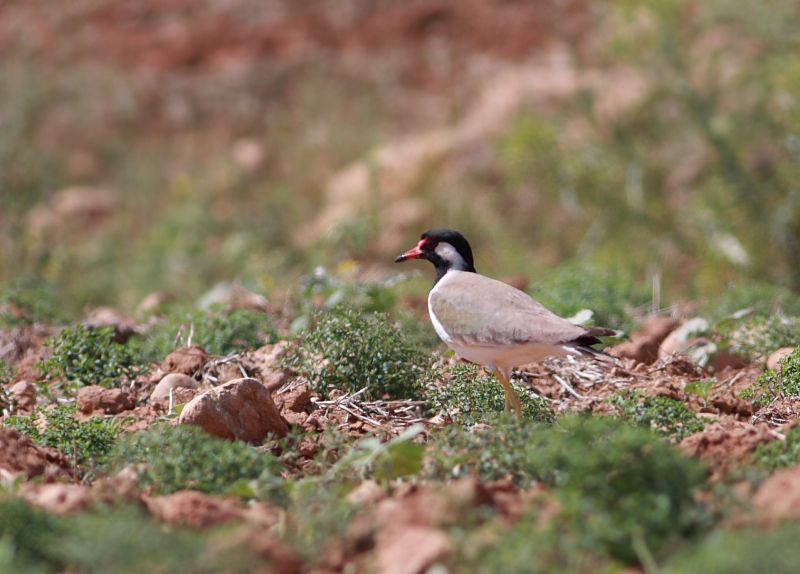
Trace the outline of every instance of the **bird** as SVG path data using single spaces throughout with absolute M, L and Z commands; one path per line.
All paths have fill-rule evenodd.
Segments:
M 416 259 L 426 259 L 435 266 L 436 278 L 428 297 L 429 316 L 437 334 L 450 349 L 463 359 L 484 366 L 497 378 L 505 391 L 505 413 L 510 413 L 512 408 L 517 418 L 523 418 L 520 398 L 510 383 L 513 368 L 554 356 L 577 355 L 613 359 L 592 346 L 601 343 L 600 337 L 617 335 L 616 331 L 601 327 L 586 327 L 574 324 L 551 311 L 524 292 L 506 283 L 478 273 L 475 267 L 472 249 L 468 241 L 460 232 L 450 229 L 430 229 L 422 234 L 418 244 L 395 258 L 395 263 Z

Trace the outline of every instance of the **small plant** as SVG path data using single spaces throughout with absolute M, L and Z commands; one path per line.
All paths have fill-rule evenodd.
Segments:
M 362 396 L 366 399 L 379 399 L 385 397 L 393 399 L 415 398 L 421 394 L 423 381 L 430 359 L 421 350 L 390 322 L 386 315 L 377 313 L 363 314 L 347 309 L 334 309 L 316 315 L 311 326 L 300 334 L 298 343 L 285 357 L 286 364 L 307 378 L 314 389 L 327 397 L 332 389 L 339 389 L 352 394 L 366 388 Z
M 225 355 L 246 349 L 258 347 L 276 340 L 277 336 L 271 318 L 263 312 L 244 310 L 225 311 L 218 309 L 206 310 L 175 310 L 161 323 L 142 339 L 133 343 L 142 361 L 153 362 L 161 360 L 178 346 L 199 345 L 211 354 Z
M 504 412 L 504 390 L 496 379 L 475 365 L 459 363 L 454 365 L 445 373 L 433 368 L 428 378 L 438 379 L 444 374 L 446 379 L 440 383 L 429 382 L 426 388 L 427 401 L 435 409 L 445 412 L 455 420 L 467 424 L 486 421 L 493 416 Z M 553 422 L 554 415 L 544 399 L 534 396 L 526 387 L 514 385 L 522 401 L 523 413 L 525 418 L 543 422 Z
M 780 396 L 789 396 L 793 397 L 800 396 L 800 346 L 787 357 L 782 361 L 778 369 L 768 370 L 758 378 L 755 384 L 741 393 L 741 398 L 752 399 L 757 409 L 768 405 Z
M 699 397 L 703 400 L 703 405 L 707 407 L 712 389 L 717 382 L 714 378 L 711 379 L 694 381 L 686 385 L 684 390 L 689 393 Z
M 612 398 L 612 403 L 621 408 L 621 417 L 629 422 L 652 429 L 660 433 L 670 436 L 679 441 L 691 434 L 701 431 L 708 424 L 703 419 L 689 410 L 685 403 L 666 397 L 647 397 L 637 392 L 626 394 L 619 394 Z
M 142 372 L 143 368 L 130 347 L 114 342 L 114 333 L 111 327 L 95 329 L 78 325 L 63 330 L 60 334 L 48 341 L 47 345 L 53 349 L 52 356 L 39 364 L 39 369 L 48 380 L 61 379 L 65 384 L 63 389 L 71 394 L 79 386 L 98 385 L 110 388 L 123 380 L 132 380 Z
M 54 448 L 68 455 L 81 474 L 87 474 L 102 465 L 115 444 L 119 429 L 117 422 L 95 417 L 83 422 L 79 421 L 75 418 L 76 410 L 74 406 L 60 405 L 48 410 L 38 409 L 33 416 L 13 416 L 4 421 L 7 425 L 28 436 L 37 444 Z M 37 417 L 43 417 L 46 424 L 42 430 L 36 425 Z
M 229 441 L 210 436 L 198 428 L 187 425 L 174 426 L 164 425 L 125 437 L 111 455 L 112 467 L 120 468 L 129 464 L 143 464 L 140 481 L 143 486 L 150 487 L 157 493 L 167 494 L 183 489 L 194 489 L 213 494 L 232 492 L 244 482 L 275 474 L 277 465 L 273 456 L 257 451 L 254 447 L 239 441 Z
M 800 427 L 795 427 L 786 434 L 785 440 L 777 440 L 764 444 L 759 445 L 753 454 L 753 459 L 757 465 L 770 473 L 776 470 L 796 465 L 800 460 Z

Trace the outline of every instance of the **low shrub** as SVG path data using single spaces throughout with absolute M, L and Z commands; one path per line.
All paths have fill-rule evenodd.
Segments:
M 21 499 L 7 498 L 2 497 L 0 501 L 0 571 L 14 573 L 39 572 L 65 572 L 66 562 L 57 555 L 53 548 L 60 537 L 66 534 L 65 528 L 55 517 L 43 511 L 33 509 Z
M 756 407 L 760 408 L 766 406 L 780 396 L 786 396 L 795 397 L 800 396 L 800 346 L 794 352 L 783 360 L 778 369 L 768 370 L 758 378 L 755 384 L 741 393 L 741 398 L 752 399 Z
M 648 560 L 646 554 L 661 555 L 673 541 L 691 537 L 701 531 L 710 520 L 708 511 L 696 501 L 695 493 L 704 487 L 705 469 L 697 462 L 684 457 L 652 432 L 603 417 L 585 418 L 567 417 L 553 427 L 531 424 L 505 423 L 470 432 L 454 425 L 433 439 L 429 448 L 427 476 L 440 478 L 474 473 L 485 481 L 508 476 L 523 487 L 541 481 L 554 487 L 567 521 L 578 537 L 580 545 L 585 551 L 606 554 L 630 564 Z
M 777 440 L 764 444 L 759 445 L 753 454 L 753 459 L 759 467 L 770 473 L 782 468 L 793 466 L 800 463 L 800 427 L 796 427 L 787 432 L 785 440 Z
M 334 388 L 351 393 L 367 388 L 362 397 L 366 399 L 379 399 L 385 397 L 392 399 L 416 398 L 422 394 L 423 383 L 430 359 L 419 347 L 392 324 L 386 315 L 378 313 L 361 314 L 353 310 L 336 308 L 315 315 L 311 325 L 299 335 L 297 343 L 285 356 L 285 363 L 310 381 L 311 387 L 327 398 Z
M 139 573 L 156 572 L 171 573 L 196 572 L 200 574 L 219 572 L 253 572 L 259 564 L 258 558 L 240 545 L 233 547 L 225 539 L 225 530 L 211 529 L 200 532 L 163 525 L 145 514 L 141 509 L 125 506 L 101 507 L 74 516 L 58 517 L 32 508 L 20 499 L 0 500 L 0 571 L 14 573 L 99 572 Z
M 621 417 L 625 420 L 640 426 L 646 427 L 673 438 L 678 442 L 687 436 L 700 431 L 706 426 L 707 421 L 689 410 L 685 403 L 668 397 L 648 397 L 636 392 L 631 393 L 621 393 L 612 398 L 612 403 L 621 408 Z
M 454 420 L 467 424 L 486 422 L 495 415 L 505 411 L 504 389 L 494 376 L 471 364 L 458 363 L 446 370 L 432 369 L 425 392 L 427 401 L 432 408 L 447 414 Z M 536 396 L 525 387 L 512 383 L 521 400 L 524 418 L 542 422 L 553 422 L 554 414 L 545 400 Z
M 36 444 L 54 448 L 66 454 L 76 467 L 80 474 L 85 475 L 103 466 L 115 444 L 120 431 L 118 421 L 94 417 L 86 421 L 79 421 L 76 417 L 76 408 L 71 405 L 61 405 L 48 409 L 39 408 L 33 416 L 11 416 L 4 423 L 32 439 Z M 41 431 L 36 422 L 41 416 L 45 423 Z
M 115 468 L 121 468 L 129 464 L 143 464 L 139 480 L 143 487 L 151 487 L 156 493 L 167 494 L 183 489 L 193 489 L 213 494 L 234 492 L 240 484 L 277 473 L 277 464 L 273 456 L 258 451 L 250 445 L 239 441 L 229 441 L 210 436 L 198 428 L 188 425 L 161 425 L 146 431 L 129 435 L 122 440 L 111 455 L 111 465 Z
M 796 316 L 772 315 L 770 316 L 753 316 L 738 320 L 729 320 L 719 323 L 716 327 L 716 337 L 729 352 L 739 355 L 754 361 L 766 359 L 772 352 L 783 347 L 800 347 L 800 317 Z
M 792 524 L 771 531 L 743 530 L 714 532 L 698 545 L 687 549 L 674 556 L 661 571 L 667 574 L 747 574 L 757 572 L 767 572 L 777 574 L 790 574 L 797 571 L 797 565 L 800 560 L 800 550 L 796 544 L 800 531 L 800 527 Z
M 188 346 L 189 343 L 201 346 L 208 352 L 215 355 L 225 355 L 247 349 L 259 347 L 278 339 L 271 317 L 263 312 L 244 310 L 225 311 L 220 309 L 198 310 L 174 309 L 144 337 L 132 343 L 142 362 L 155 362 L 160 361 L 178 346 Z
M 51 357 L 39 363 L 38 367 L 47 380 L 60 379 L 63 384 L 62 389 L 68 394 L 72 394 L 78 386 L 97 385 L 110 388 L 123 380 L 132 380 L 144 370 L 137 356 L 130 347 L 114 342 L 114 333 L 111 327 L 95 329 L 78 325 L 67 328 L 46 343 L 52 350 Z

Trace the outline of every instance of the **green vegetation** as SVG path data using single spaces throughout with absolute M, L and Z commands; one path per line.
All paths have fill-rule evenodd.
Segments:
M 795 525 L 788 525 L 768 532 L 746 529 L 731 531 L 718 531 L 713 533 L 695 547 L 690 547 L 674 557 L 662 571 L 668 574 L 749 574 L 755 572 L 768 572 L 776 574 L 790 574 L 796 571 L 800 554 L 796 542 L 800 529 Z
M 456 421 L 465 424 L 491 421 L 496 415 L 504 412 L 504 392 L 502 387 L 493 375 L 487 373 L 481 368 L 471 364 L 457 363 L 444 372 L 437 368 L 432 369 L 428 376 L 432 379 L 426 387 L 426 399 L 433 409 L 446 413 Z M 514 385 L 521 399 L 525 418 L 541 422 L 552 422 L 554 416 L 546 401 L 532 394 L 526 387 Z
M 118 421 L 94 417 L 84 422 L 76 420 L 76 407 L 68 405 L 61 405 L 46 409 L 39 408 L 33 416 L 12 416 L 5 420 L 5 424 L 28 436 L 37 444 L 54 448 L 66 454 L 82 475 L 95 471 L 106 462 L 108 456 L 115 444 L 117 436 L 120 431 Z M 44 419 L 45 424 L 41 431 L 37 423 L 38 418 Z
M 421 395 L 424 378 L 430 359 L 415 343 L 393 325 L 386 315 L 377 313 L 362 314 L 354 310 L 335 308 L 317 314 L 309 327 L 299 335 L 297 344 L 286 356 L 286 364 L 308 379 L 312 387 L 326 397 L 335 388 L 352 394 L 366 388 L 362 396 L 366 399 L 379 399 L 385 396 L 391 399 L 417 398 Z
M 601 267 L 588 261 L 576 260 L 561 265 L 534 283 L 532 289 L 532 295 L 544 305 L 562 316 L 570 317 L 587 308 L 592 311 L 592 324 L 631 331 L 635 323 L 633 312 L 636 308 L 648 304 L 651 296 L 650 290 L 637 285 L 629 272 L 613 267 Z
M 759 446 L 753 454 L 753 459 L 761 468 L 770 473 L 776 470 L 796 465 L 800 460 L 800 427 L 796 427 L 787 432 L 785 440 L 776 440 Z
M 52 348 L 52 356 L 39 364 L 39 369 L 48 380 L 61 380 L 63 390 L 71 395 L 81 386 L 98 385 L 105 387 L 115 386 L 126 380 L 132 380 L 144 370 L 131 347 L 114 342 L 114 333 L 111 327 L 95 329 L 78 325 L 66 328 L 58 335 L 47 342 L 48 346 Z
M 759 281 L 740 282 L 729 287 L 719 296 L 708 302 L 705 311 L 710 318 L 717 320 L 728 319 L 735 315 L 745 313 L 749 316 L 755 315 L 764 318 L 777 314 L 782 314 L 790 316 L 800 315 L 800 295 L 787 288 Z
M 780 396 L 800 397 L 800 346 L 790 356 L 784 359 L 777 370 L 768 370 L 758 378 L 755 384 L 741 393 L 741 398 L 754 399 L 754 403 L 758 408 L 766 406 Z
M 707 421 L 690 411 L 685 403 L 668 397 L 651 397 L 645 396 L 638 392 L 617 394 L 611 402 L 621 409 L 621 417 L 630 422 L 656 431 L 674 438 L 678 442 L 687 436 L 700 431 L 706 426 Z
M 19 499 L 0 499 L 0 570 L 13 574 L 71 572 L 117 572 L 125 574 L 143 574 L 149 572 L 179 573 L 189 571 L 203 574 L 222 571 L 231 572 L 251 572 L 258 560 L 246 549 L 238 548 L 234 551 L 223 542 L 225 531 L 220 529 L 204 532 L 190 531 L 161 525 L 137 508 L 125 507 L 97 508 L 94 512 L 58 518 L 48 513 L 33 509 Z
M 183 489 L 193 489 L 214 494 L 235 492 L 244 483 L 263 477 L 268 477 L 276 473 L 275 457 L 255 450 L 251 445 L 238 441 L 230 441 L 212 437 L 196 427 L 188 425 L 173 426 L 161 425 L 146 431 L 127 436 L 121 441 L 110 457 L 111 467 L 121 468 L 129 464 L 143 464 L 143 469 L 139 478 L 142 487 L 150 487 L 157 493 L 167 494 Z
M 131 343 L 143 362 L 155 362 L 160 361 L 177 347 L 190 344 L 199 345 L 210 354 L 224 355 L 250 348 L 256 348 L 276 340 L 277 336 L 270 316 L 262 312 L 245 310 L 226 311 L 221 309 L 203 310 L 190 310 L 175 308 L 141 339 Z
M 800 317 L 796 316 L 777 315 L 747 317 L 743 319 L 723 321 L 717 325 L 717 336 L 729 351 L 754 361 L 763 361 L 774 351 L 783 347 L 800 347 Z
M 28 325 L 42 322 L 56 324 L 63 320 L 64 316 L 61 303 L 53 285 L 40 280 L 17 280 L 0 286 L 0 327 L 11 327 L 21 325 Z
M 695 493 L 704 487 L 705 471 L 698 463 L 684 458 L 651 432 L 626 425 L 612 419 L 568 417 L 553 427 L 525 424 L 507 423 L 472 432 L 453 426 L 435 438 L 429 453 L 427 475 L 433 477 L 461 476 L 474 473 L 485 481 L 508 477 L 523 485 L 530 485 L 538 481 L 554 486 L 572 530 L 577 533 L 581 548 L 590 552 L 606 553 L 625 562 L 645 562 L 653 556 L 660 556 L 673 541 L 698 534 L 710 520 L 707 510 L 695 501 Z

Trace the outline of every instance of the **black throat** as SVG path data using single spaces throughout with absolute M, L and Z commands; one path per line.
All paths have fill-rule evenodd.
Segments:
M 429 254 L 428 257 L 429 261 L 433 264 L 436 270 L 436 277 L 434 283 L 434 285 L 440 281 L 448 271 L 453 270 L 477 273 L 474 265 L 463 259 L 456 262 L 447 261 L 441 257 L 434 251 Z

